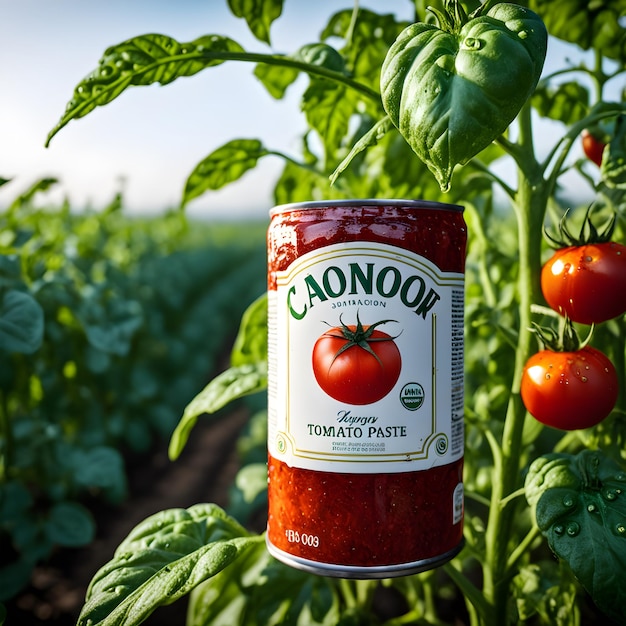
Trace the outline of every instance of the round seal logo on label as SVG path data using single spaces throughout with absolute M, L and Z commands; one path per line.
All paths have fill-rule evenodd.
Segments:
M 282 453 L 286 452 L 287 446 L 286 441 L 283 435 L 279 433 L 276 439 L 276 444 L 277 450 L 281 453 Z
M 413 382 L 405 384 L 400 392 L 400 401 L 405 408 L 412 411 L 418 410 L 422 405 L 424 401 L 424 388 L 418 383 Z
M 448 441 L 447 437 L 442 433 L 436 440 L 435 445 L 435 449 L 438 454 L 443 455 L 447 452 L 448 448 Z

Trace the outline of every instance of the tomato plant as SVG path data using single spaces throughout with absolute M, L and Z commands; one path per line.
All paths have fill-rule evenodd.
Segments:
M 614 318 L 626 312 L 626 246 L 616 242 L 594 243 L 577 246 L 571 246 L 557 250 L 543 267 L 541 274 L 541 285 L 543 294 L 548 304 L 556 311 L 569 317 L 572 321 L 584 324 L 597 324 Z
M 357 324 L 336 326 L 325 332 L 315 342 L 312 355 L 313 372 L 318 383 L 325 392 L 336 400 L 357 405 L 374 403 L 386 396 L 397 382 L 401 369 L 401 354 L 392 337 L 376 327 L 394 320 L 383 320 L 370 325 L 362 326 L 357 313 Z
M 562 352 L 545 349 L 538 352 L 527 361 L 523 373 L 521 383 L 521 395 L 527 409 L 534 417 L 545 425 L 564 430 L 572 430 L 592 427 L 607 417 L 615 406 L 619 390 L 619 384 L 615 368 L 610 360 L 600 351 L 590 346 L 586 346 L 576 351 Z

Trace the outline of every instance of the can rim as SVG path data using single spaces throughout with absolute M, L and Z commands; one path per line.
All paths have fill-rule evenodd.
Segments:
M 398 207 L 412 209 L 424 208 L 425 209 L 463 212 L 464 208 L 462 205 L 435 201 L 413 199 L 409 200 L 395 199 L 340 199 L 338 200 L 320 200 L 289 203 L 281 204 L 271 208 L 269 212 L 270 216 L 295 210 L 302 210 L 327 207 L 329 208 L 340 207 L 358 207 L 383 206 Z
M 465 539 L 461 538 L 460 542 L 450 550 L 440 555 L 405 563 L 374 566 L 357 566 L 332 564 L 315 561 L 293 555 L 282 550 L 273 545 L 266 534 L 265 540 L 268 551 L 272 556 L 284 563 L 296 569 L 317 575 L 351 579 L 382 579 L 407 576 L 431 570 L 444 564 L 459 554 L 465 546 Z

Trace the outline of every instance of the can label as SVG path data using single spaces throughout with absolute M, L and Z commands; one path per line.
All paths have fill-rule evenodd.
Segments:
M 463 329 L 464 277 L 461 273 L 443 272 L 428 259 L 413 252 L 387 244 L 358 241 L 333 244 L 305 254 L 276 274 L 276 290 L 269 291 L 269 455 L 295 468 L 342 473 L 390 473 L 420 471 L 452 463 L 463 458 Z

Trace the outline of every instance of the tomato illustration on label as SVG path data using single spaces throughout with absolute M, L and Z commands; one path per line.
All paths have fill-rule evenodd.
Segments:
M 382 320 L 370 325 L 362 325 L 357 312 L 356 324 L 347 325 L 339 318 L 340 325 L 332 327 L 321 335 L 315 343 L 312 354 L 312 362 L 315 379 L 323 391 L 335 400 L 355 405 L 371 404 L 385 397 L 398 381 L 402 364 L 400 352 L 394 340 L 397 338 L 377 329 L 380 325 L 397 321 L 393 320 Z

